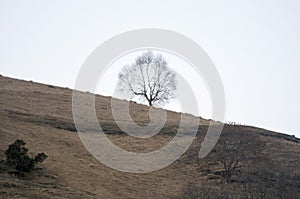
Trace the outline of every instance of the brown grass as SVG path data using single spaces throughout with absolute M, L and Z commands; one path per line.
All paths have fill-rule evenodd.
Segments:
M 107 167 L 99 162 L 85 149 L 78 136 L 73 122 L 71 106 L 72 96 L 72 90 L 4 77 L 0 77 L 0 158 L 5 159 L 4 150 L 17 139 L 23 139 L 27 144 L 29 150 L 35 153 L 44 152 L 50 157 L 40 165 L 42 169 L 34 171 L 23 178 L 17 178 L 8 174 L 3 165 L 0 168 L 0 198 L 177 198 L 181 198 L 183 191 L 188 185 L 193 184 L 199 187 L 209 185 L 218 189 L 218 184 L 222 182 L 222 177 L 214 173 L 222 168 L 220 164 L 213 159 L 213 155 L 202 159 L 198 159 L 198 154 L 209 120 L 200 119 L 200 128 L 197 138 L 187 152 L 178 160 L 164 169 L 145 174 L 135 174 L 120 172 Z M 110 97 L 96 96 L 96 103 L 97 115 L 100 122 L 110 133 L 109 138 L 115 143 L 126 150 L 144 152 L 154 150 L 163 146 L 171 140 L 178 127 L 177 123 L 180 118 L 180 114 L 173 112 L 168 112 L 168 118 L 164 132 L 150 139 L 138 139 L 122 134 L 113 121 L 110 109 Z M 261 155 L 271 164 L 279 165 L 288 172 L 300 175 L 300 149 L 299 140 L 290 136 L 252 127 L 245 127 L 237 126 L 240 132 L 246 131 L 255 134 L 264 145 Z M 147 106 L 131 103 L 130 106 L 131 114 L 136 122 L 144 125 L 149 123 L 148 110 Z M 242 168 L 247 169 L 247 164 Z

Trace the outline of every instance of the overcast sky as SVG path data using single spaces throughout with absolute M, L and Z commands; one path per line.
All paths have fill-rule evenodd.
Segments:
M 300 114 L 300 80 L 299 76 L 300 72 L 300 22 L 300 4 L 298 0 L 292 1 L 283 0 L 279 1 L 257 0 L 238 1 L 234 0 L 219 1 L 166 1 L 153 0 L 149 1 L 138 0 L 118 1 L 114 0 L 106 1 L 69 1 L 59 0 L 55 1 L 31 0 L 24 1 L 0 0 L 0 71 L 2 75 L 73 88 L 80 67 L 89 54 L 104 41 L 120 33 L 134 29 L 146 27 L 169 29 L 184 34 L 199 44 L 208 54 L 215 64 L 221 76 L 225 90 L 226 98 L 226 120 L 252 125 L 295 135 L 300 137 L 300 128 L 298 119 Z

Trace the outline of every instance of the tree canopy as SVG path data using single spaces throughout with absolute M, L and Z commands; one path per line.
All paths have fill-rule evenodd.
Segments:
M 130 65 L 125 65 L 122 70 L 119 74 L 119 80 L 118 84 L 123 92 L 129 93 L 132 98 L 137 98 L 142 101 L 147 102 L 149 106 L 158 105 L 163 105 L 167 103 L 171 99 L 175 97 L 176 83 L 176 77 L 175 72 L 169 69 L 167 62 L 164 57 L 160 54 L 154 55 L 152 51 L 149 50 L 141 55 L 142 56 L 137 57 L 134 63 Z

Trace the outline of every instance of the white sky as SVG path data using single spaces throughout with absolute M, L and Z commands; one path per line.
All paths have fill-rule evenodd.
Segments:
M 300 72 L 300 38 L 300 1 L 294 1 L 280 0 L 276 1 L 266 0 L 249 0 L 239 1 L 235 0 L 185 1 L 154 0 L 148 1 L 139 0 L 117 1 L 66 1 L 62 0 L 52 1 L 39 0 L 33 1 L 0 0 L 0 71 L 2 75 L 73 88 L 80 67 L 89 54 L 100 44 L 114 35 L 137 28 L 150 27 L 169 29 L 183 34 L 195 41 L 206 51 L 216 65 L 222 79 L 226 96 L 226 120 L 239 122 L 295 135 L 300 137 L 300 128 L 298 121 L 300 110 L 299 76 Z

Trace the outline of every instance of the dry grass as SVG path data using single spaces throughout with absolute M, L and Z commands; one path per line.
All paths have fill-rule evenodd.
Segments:
M 134 174 L 120 172 L 107 167 L 99 162 L 85 149 L 78 136 L 73 122 L 71 109 L 72 93 L 70 89 L 56 87 L 8 78 L 0 76 L 0 158 L 4 160 L 4 150 L 17 139 L 23 139 L 27 144 L 29 150 L 35 153 L 44 152 L 50 157 L 40 166 L 44 168 L 22 178 L 17 178 L 10 175 L 0 167 L 0 198 L 177 198 L 181 198 L 183 191 L 188 185 L 193 184 L 198 187 L 211 185 L 217 189 L 222 178 L 214 172 L 221 170 L 220 164 L 216 163 L 210 156 L 203 159 L 198 159 L 198 154 L 208 121 L 201 118 L 200 123 L 201 126 L 197 138 L 187 152 L 178 160 L 164 169 L 145 174 Z M 143 152 L 154 150 L 163 146 L 171 140 L 178 127 L 177 123 L 180 118 L 180 114 L 173 112 L 168 112 L 168 118 L 164 132 L 150 139 L 138 139 L 122 134 L 113 121 L 110 109 L 110 97 L 96 96 L 96 103 L 97 115 L 101 123 L 110 133 L 109 138 L 121 147 L 128 150 Z M 286 139 L 284 135 L 250 127 L 243 127 L 237 126 L 240 132 L 246 131 L 255 134 L 265 144 L 262 155 L 274 164 L 279 164 L 287 171 L 300 175 L 300 145 L 297 139 L 293 140 Z M 148 110 L 147 106 L 131 103 L 130 106 L 131 114 L 136 122 L 144 125 L 149 123 Z

